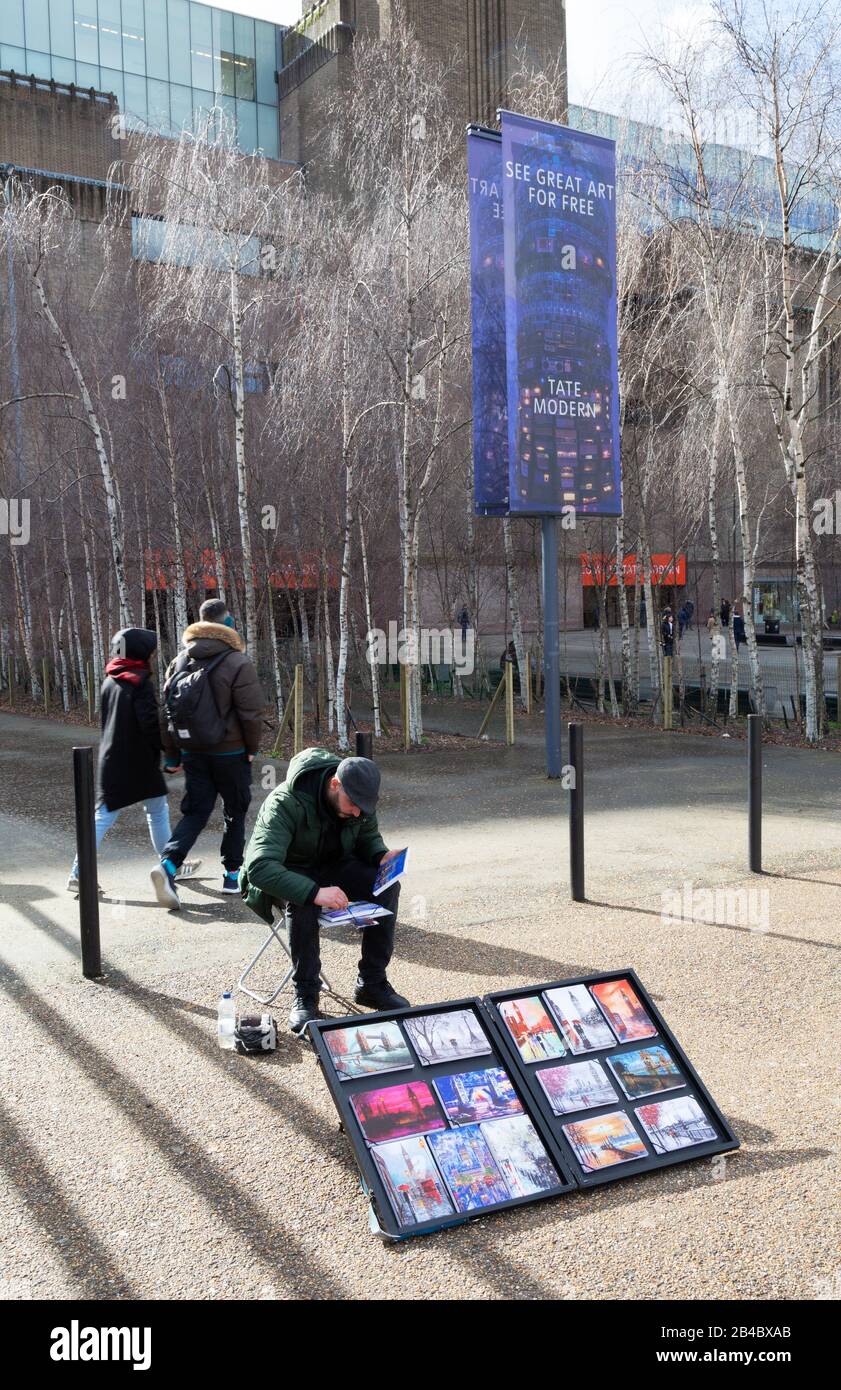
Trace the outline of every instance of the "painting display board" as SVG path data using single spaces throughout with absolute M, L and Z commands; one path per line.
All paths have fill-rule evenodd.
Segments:
M 552 1133 L 554 1155 L 573 1175 L 577 1186 L 587 1188 L 666 1166 L 739 1148 L 735 1135 L 634 971 L 625 970 L 493 993 L 484 998 L 491 1027 L 512 1070 L 524 1048 L 535 1050 L 529 1031 L 531 1001 L 538 1000 L 555 1031 L 549 1039 L 539 1035 L 540 1059 L 519 1064 L 534 1106 Z M 558 1043 L 564 1048 L 564 1056 L 556 1056 Z
M 380 1235 L 398 1239 L 455 1225 L 475 1217 L 738 1147 L 737 1139 L 635 973 L 631 969 L 491 993 L 484 998 L 450 1001 L 393 1012 L 315 1021 L 307 1029 L 343 1127 L 349 1137 Z

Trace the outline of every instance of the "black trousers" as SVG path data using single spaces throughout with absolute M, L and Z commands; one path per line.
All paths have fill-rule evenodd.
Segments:
M 385 979 L 387 968 L 393 954 L 396 917 L 400 888 L 399 881 L 373 899 L 372 888 L 379 867 L 367 865 L 357 858 L 352 857 L 334 863 L 300 870 L 322 887 L 337 886 L 343 890 L 351 901 L 375 901 L 388 910 L 388 915 L 361 929 L 361 957 L 358 964 L 359 977 L 367 984 L 379 984 Z M 293 963 L 293 979 L 297 994 L 316 998 L 320 990 L 320 945 L 318 917 L 322 909 L 317 906 L 287 905 L 287 919 L 290 951 Z
M 221 858 L 228 873 L 238 871 L 243 862 L 245 839 L 245 820 L 251 797 L 251 767 L 246 754 L 223 756 L 184 752 L 182 756 L 185 778 L 185 793 L 181 805 L 182 818 L 174 828 L 162 854 L 176 866 L 180 866 L 209 820 L 218 796 L 222 798 L 225 829 L 221 845 Z

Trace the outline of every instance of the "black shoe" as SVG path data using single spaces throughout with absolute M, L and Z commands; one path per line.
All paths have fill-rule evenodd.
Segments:
M 296 995 L 289 1016 L 289 1025 L 292 1033 L 301 1033 L 309 1022 L 324 1017 L 319 1009 L 319 1001 L 318 996 L 304 996 Z
M 354 1002 L 379 1011 L 391 1011 L 410 1007 L 409 1001 L 395 991 L 387 979 L 377 983 L 367 983 L 358 978 L 354 993 Z

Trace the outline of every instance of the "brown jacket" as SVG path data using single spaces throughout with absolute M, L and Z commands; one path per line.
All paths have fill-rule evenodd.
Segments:
M 266 702 L 254 665 L 245 654 L 243 641 L 235 630 L 221 624 L 199 622 L 186 627 L 181 644 L 191 657 L 200 661 L 209 661 L 229 648 L 231 653 L 213 669 L 207 677 L 221 718 L 227 721 L 225 738 L 211 748 L 196 751 L 228 753 L 244 747 L 248 753 L 255 754 L 259 751 L 262 729 L 262 716 Z M 167 753 L 177 752 L 177 744 L 167 729 L 164 711 L 163 743 Z M 175 668 L 175 660 L 167 668 L 166 679 L 170 678 Z

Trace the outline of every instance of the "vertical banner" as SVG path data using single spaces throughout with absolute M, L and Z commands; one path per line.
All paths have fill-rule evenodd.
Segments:
M 615 147 L 614 141 L 503 111 L 502 138 L 505 305 L 507 347 L 510 514 L 543 515 L 573 514 L 578 518 L 621 515 L 616 276 Z
M 509 484 L 504 256 L 501 147 L 499 134 L 471 127 L 468 131 L 468 196 L 470 224 L 473 396 L 474 510 L 479 515 L 501 515 L 507 513 Z

